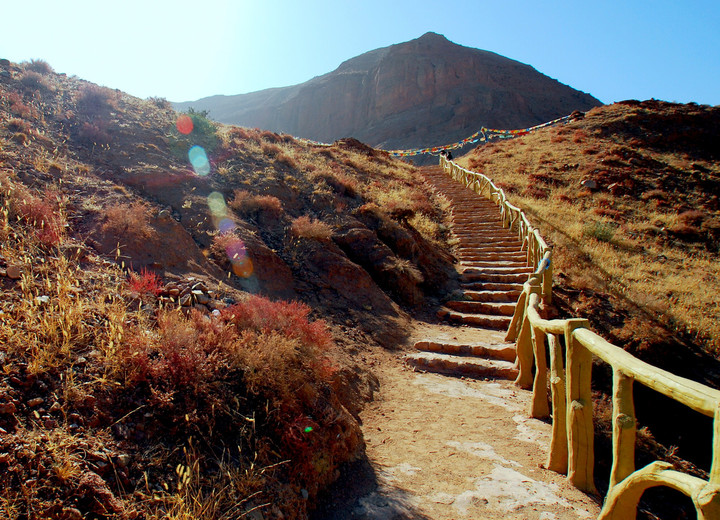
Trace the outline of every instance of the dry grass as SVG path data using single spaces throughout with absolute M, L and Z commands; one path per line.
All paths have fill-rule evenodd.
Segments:
M 111 234 L 118 239 L 129 241 L 138 241 L 146 239 L 153 234 L 153 230 L 150 224 L 150 209 L 149 205 L 143 202 L 133 202 L 128 204 L 122 203 L 113 204 L 105 210 L 105 220 L 102 226 L 104 232 Z
M 512 202 L 526 209 L 545 236 L 556 246 L 555 257 L 556 272 L 566 274 L 569 286 L 582 285 L 588 270 L 597 273 L 593 278 L 599 291 L 611 290 L 663 319 L 667 327 L 703 340 L 710 350 L 720 350 L 720 312 L 716 296 L 720 290 L 720 264 L 717 260 L 719 242 L 715 230 L 720 208 L 710 202 L 708 189 L 720 176 L 719 163 L 699 158 L 694 161 L 681 160 L 682 152 L 659 151 L 638 140 L 631 148 L 618 135 L 598 136 L 602 129 L 634 116 L 636 109 L 618 105 L 591 110 L 584 120 L 567 124 L 564 133 L 574 137 L 558 142 L 558 130 L 541 131 L 521 138 L 525 145 L 516 140 L 486 146 L 459 162 L 469 166 L 475 165 L 509 192 Z M 589 189 L 580 184 L 586 180 L 593 180 L 598 187 Z M 600 152 L 587 155 L 589 148 Z
M 303 238 L 324 241 L 330 240 L 332 233 L 332 227 L 328 224 L 322 221 L 306 216 L 302 216 L 293 220 L 291 224 L 291 231 L 292 235 L 298 238 Z

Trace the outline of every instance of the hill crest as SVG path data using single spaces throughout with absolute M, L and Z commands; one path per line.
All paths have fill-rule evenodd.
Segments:
M 176 108 L 208 110 L 213 118 L 224 123 L 263 128 L 324 142 L 351 136 L 376 147 L 390 149 L 432 146 L 464 138 L 482 126 L 505 128 L 520 128 L 535 125 L 579 110 L 583 111 L 602 104 L 590 95 L 573 89 L 536 71 L 533 67 L 487 51 L 461 46 L 436 33 L 429 32 L 414 40 L 370 51 L 345 61 L 335 70 L 300 84 L 232 96 L 213 96 L 194 101 L 175 104 Z

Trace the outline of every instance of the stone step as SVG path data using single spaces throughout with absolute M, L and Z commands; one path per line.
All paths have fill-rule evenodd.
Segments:
M 499 274 L 478 272 L 480 273 L 461 273 L 461 282 L 479 282 L 502 283 L 517 283 L 524 284 L 528 279 L 529 275 L 524 273 L 506 274 Z
M 515 302 L 490 302 L 478 301 L 456 300 L 446 301 L 445 306 L 450 309 L 461 313 L 472 314 L 478 314 L 498 316 L 513 316 L 515 309 Z
M 514 343 L 495 343 L 473 344 L 472 345 L 457 343 L 440 342 L 429 339 L 419 341 L 415 344 L 415 348 L 420 351 L 441 353 L 459 356 L 471 356 L 502 360 L 514 362 L 516 358 L 516 349 Z
M 529 275 L 534 271 L 533 268 L 525 266 L 503 266 L 498 265 L 490 267 L 466 267 L 460 270 L 462 274 L 523 274 Z
M 490 245 L 482 245 L 474 246 L 470 245 L 460 244 L 458 248 L 458 252 L 492 253 L 509 253 L 513 254 L 518 253 L 523 253 L 518 246 L 514 245 L 500 245 L 496 246 Z
M 461 262 L 476 262 L 480 261 L 485 262 L 524 262 L 527 266 L 527 256 L 523 253 L 505 253 L 501 254 L 497 253 L 485 253 L 457 252 L 456 255 Z
M 527 267 L 527 262 L 523 260 L 524 261 L 499 261 L 477 260 L 467 260 L 459 262 L 460 267 L 484 268 L 501 267 Z
M 517 283 L 503 283 L 481 282 L 471 282 L 469 283 L 460 284 L 463 290 L 484 292 L 485 291 L 505 291 L 522 292 L 523 284 Z
M 484 314 L 469 314 L 456 311 L 446 308 L 444 308 L 437 312 L 439 318 L 454 322 L 472 326 L 492 329 L 497 330 L 505 330 L 510 326 L 511 318 L 507 316 L 500 316 Z
M 427 352 L 419 352 L 405 355 L 404 361 L 409 365 L 424 371 L 453 375 L 460 377 L 487 378 L 500 378 L 513 380 L 517 377 L 518 371 L 514 364 L 508 361 L 486 359 Z
M 490 239 L 483 237 L 474 236 L 473 238 L 464 238 L 458 237 L 460 247 L 471 247 L 475 248 L 480 247 L 511 247 L 516 251 L 521 251 L 521 243 L 513 239 Z
M 486 290 L 482 291 L 468 290 L 463 291 L 463 294 L 466 300 L 482 302 L 497 302 L 516 303 L 522 291 L 520 288 L 516 290 Z

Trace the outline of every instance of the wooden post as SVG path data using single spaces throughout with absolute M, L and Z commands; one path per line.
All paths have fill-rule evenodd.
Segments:
M 550 411 L 547 396 L 547 374 L 546 351 L 546 335 L 542 330 L 533 328 L 532 332 L 534 337 L 533 341 L 535 364 L 535 374 L 533 388 L 533 398 L 530 413 L 531 417 L 536 418 L 545 418 L 550 415 Z
M 533 382 L 533 376 L 532 372 L 533 364 L 533 350 L 531 332 L 531 325 L 526 312 L 525 314 L 516 344 L 516 354 L 517 358 L 516 362 L 518 367 L 518 375 L 515 381 L 517 385 L 524 389 L 531 389 Z
M 547 305 L 551 304 L 552 300 L 553 267 L 552 262 L 552 250 L 549 250 L 548 260 L 548 264 L 543 274 L 543 288 L 542 292 L 543 298 L 543 302 Z
M 547 468 L 558 473 L 567 473 L 568 461 L 567 416 L 565 386 L 565 370 L 563 364 L 562 348 L 558 339 L 554 334 L 548 335 L 550 355 L 550 378 L 553 420 L 550 452 L 548 457 Z
M 594 493 L 596 490 L 594 484 L 594 430 L 593 426 L 591 384 L 592 357 L 591 352 L 573 338 L 573 331 L 578 328 L 588 328 L 588 321 L 584 319 L 571 319 L 566 321 L 565 334 L 565 339 L 567 351 L 567 396 L 568 422 L 567 426 L 569 450 L 568 459 L 568 478 L 574 486 L 583 491 Z
M 720 402 L 715 410 L 714 421 L 712 456 L 712 460 L 709 478 L 709 482 L 714 485 L 720 487 Z
M 525 315 L 525 310 L 527 298 L 527 294 L 524 289 L 517 301 L 512 319 L 505 337 L 505 341 L 515 341 L 519 335 L 519 331 Z
M 609 484 L 611 488 L 623 480 L 629 475 L 635 471 L 635 459 L 636 425 L 633 394 L 633 379 L 614 367 L 613 376 L 613 459 Z

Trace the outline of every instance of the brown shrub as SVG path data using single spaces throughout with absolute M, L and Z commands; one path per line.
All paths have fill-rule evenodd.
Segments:
M 27 119 L 33 119 L 37 117 L 37 111 L 32 107 L 26 104 L 18 93 L 14 92 L 8 93 L 7 99 L 9 106 L 10 112 L 17 116 Z
M 117 108 L 117 100 L 118 96 L 116 92 L 108 88 L 95 85 L 88 85 L 81 89 L 77 97 L 76 102 L 79 109 L 86 115 L 94 117 L 105 114 L 109 111 Z
M 678 216 L 678 220 L 683 224 L 689 225 L 696 226 L 700 225 L 708 216 L 704 211 L 696 210 L 690 210 L 682 212 Z
M 278 145 L 271 142 L 265 141 L 267 140 L 262 140 L 260 144 L 261 149 L 263 154 L 273 157 L 281 153 L 281 149 Z
M 312 239 L 320 241 L 326 241 L 330 239 L 332 235 L 332 227 L 326 223 L 316 219 L 312 219 L 308 216 L 302 216 L 293 220 L 291 227 L 291 234 L 296 237 Z
M 234 197 L 228 204 L 233 210 L 244 216 L 256 217 L 260 214 L 267 217 L 277 219 L 282 215 L 283 209 L 281 201 L 276 197 L 269 195 L 255 195 L 245 190 L 235 190 Z
M 24 72 L 20 79 L 20 83 L 27 91 L 36 92 L 42 92 L 50 90 L 50 85 L 45 77 L 41 74 L 31 70 L 29 70 Z
M 522 195 L 533 198 L 538 199 L 546 199 L 549 197 L 549 193 L 547 190 L 534 186 L 528 186 L 524 191 L 523 189 Z
M 13 118 L 7 121 L 6 125 L 7 129 L 13 132 L 19 132 L 27 134 L 32 134 L 32 125 L 23 119 Z
M 259 133 L 259 137 L 262 139 L 271 143 L 278 143 L 282 141 L 282 140 L 281 136 L 276 133 L 273 132 L 268 130 L 264 130 Z
M 277 163 L 283 164 L 293 169 L 298 169 L 298 164 L 295 158 L 286 153 L 282 151 L 276 155 L 275 159 Z
M 153 231 L 150 225 L 150 208 L 146 203 L 136 202 L 131 204 L 126 204 L 120 203 L 109 206 L 106 210 L 105 220 L 102 226 L 102 230 L 119 238 L 138 240 L 146 238 L 152 235 Z
M 572 140 L 575 143 L 580 143 L 586 140 L 588 136 L 586 131 L 581 129 L 578 129 L 573 133 Z
M 43 60 L 39 59 L 38 60 L 32 59 L 29 63 L 25 65 L 26 70 L 33 71 L 42 74 L 49 74 L 54 72 L 53 68 L 49 64 L 49 63 Z
M 644 201 L 655 200 L 667 201 L 669 197 L 669 194 L 663 190 L 659 189 L 654 189 L 642 193 L 639 198 Z
M 79 139 L 89 145 L 108 145 L 111 141 L 111 137 L 106 125 L 102 120 L 98 119 L 93 122 L 84 122 L 78 132 Z

